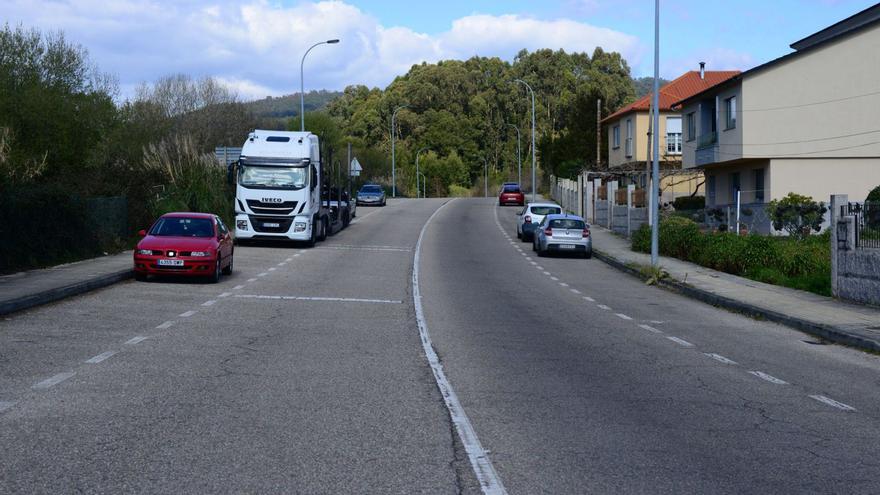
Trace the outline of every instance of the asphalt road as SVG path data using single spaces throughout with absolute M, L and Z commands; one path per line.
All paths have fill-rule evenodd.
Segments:
M 641 283 L 594 260 L 533 257 L 530 246 L 515 239 L 513 211 L 482 199 L 392 201 L 387 208 L 360 208 L 357 222 L 312 250 L 286 246 L 238 247 L 235 273 L 217 285 L 174 280 L 130 282 L 9 317 L 0 324 L 0 493 L 229 493 L 479 493 L 485 473 L 475 476 L 469 455 L 478 444 L 508 493 L 880 493 L 879 358 L 837 346 L 815 345 L 805 334 L 719 310 Z M 423 327 L 418 326 L 412 272 L 416 245 L 422 231 L 418 288 Z M 450 389 L 440 388 L 426 355 L 425 346 L 436 351 Z M 457 434 L 463 425 L 473 428 L 474 438 Z M 449 414 L 450 401 L 467 415 Z

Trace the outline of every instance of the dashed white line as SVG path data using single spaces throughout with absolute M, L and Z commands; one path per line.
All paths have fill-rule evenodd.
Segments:
M 714 353 L 703 353 L 707 356 L 719 362 L 730 365 L 737 365 L 738 363 L 730 359 L 718 354 Z
M 126 345 L 134 345 L 139 343 L 147 339 L 147 337 L 141 336 L 137 336 L 132 338 L 125 342 Z
M 161 324 L 155 327 L 157 329 L 166 329 L 174 325 L 176 323 L 173 321 L 166 321 Z
M 622 319 L 627 320 L 632 320 L 632 318 L 627 315 L 620 313 L 615 313 L 615 315 Z
M 650 332 L 655 333 L 662 333 L 661 331 L 649 325 L 645 324 L 640 324 L 639 327 Z
M 289 257 L 284 261 L 288 262 L 292 261 L 293 258 L 291 257 Z
M 529 256 L 527 256 L 526 259 L 527 260 L 531 262 L 532 262 L 532 258 Z
M 550 276 L 551 274 L 551 273 L 547 271 L 543 271 L 543 274 Z
M 278 269 L 275 267 L 271 267 L 267 270 L 271 272 L 272 271 L 274 271 Z
M 276 265 L 280 267 L 282 266 L 285 266 L 286 264 L 286 262 L 281 262 Z
M 857 410 L 853 407 L 848 405 L 837 401 L 828 397 L 821 395 L 809 395 L 810 398 L 831 406 L 848 412 L 853 412 Z M 0 411 L 2 411 L 1 407 Z
M 246 281 L 248 282 L 253 282 L 257 281 L 257 278 L 251 278 Z
M 184 318 L 194 316 L 192 315 L 196 314 L 196 311 L 192 310 L 188 311 L 187 311 L 179 315 L 179 317 L 183 317 Z
M 217 297 L 221 298 L 225 298 L 230 296 L 232 294 L 229 292 L 224 292 Z
M 47 389 L 64 381 L 72 377 L 77 373 L 74 372 L 64 372 L 55 375 L 32 386 L 33 389 Z
M 101 362 L 116 354 L 118 351 L 112 350 L 114 351 L 108 351 L 95 356 L 85 361 L 87 363 L 92 364 L 96 364 Z
M 0 413 L 1 413 L 9 409 L 14 406 L 17 402 L 18 401 L 0 401 Z
M 550 280 L 556 281 L 560 280 L 557 277 L 553 276 L 549 277 L 552 279 Z
M 684 347 L 694 347 L 694 344 L 691 343 L 685 340 L 672 336 L 666 336 L 666 338 Z
M 564 282 L 560 282 L 559 285 L 563 287 L 567 287 L 570 285 Z
M 206 307 L 214 305 L 217 301 L 215 300 L 209 300 L 205 302 L 200 306 L 204 306 Z
M 788 385 L 788 382 L 785 381 L 760 371 L 749 371 L 749 373 L 771 383 L 779 385 Z
M 298 257 L 301 256 L 302 253 L 298 253 L 294 255 L 294 257 Z
M 596 301 L 592 298 L 588 296 L 583 296 L 583 299 L 589 302 L 594 302 Z
M 244 288 L 244 285 L 235 285 L 237 286 L 233 287 L 233 290 L 240 290 Z
M 581 294 L 581 293 L 578 289 L 572 288 L 571 287 L 570 291 L 575 294 Z
M 530 264 L 537 267 L 537 263 L 533 261 L 530 261 Z
M 268 273 L 266 272 L 264 272 L 257 275 L 259 277 L 263 277 L 268 275 Z
M 538 265 L 537 268 L 541 270 L 545 270 L 544 269 L 542 266 Z
M 608 306 L 603 304 L 598 304 L 597 307 L 603 310 L 610 310 L 612 309 Z

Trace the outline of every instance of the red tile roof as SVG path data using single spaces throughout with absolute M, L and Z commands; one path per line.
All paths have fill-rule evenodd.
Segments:
M 661 87 L 659 91 L 659 111 L 672 111 L 672 104 L 704 91 L 741 73 L 738 71 L 705 71 L 705 78 L 700 78 L 699 71 L 690 71 Z M 603 119 L 602 124 L 629 113 L 640 111 L 648 111 L 651 104 L 652 92 L 630 104 L 625 106 Z

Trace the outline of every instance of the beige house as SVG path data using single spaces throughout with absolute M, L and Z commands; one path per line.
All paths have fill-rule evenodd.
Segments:
M 794 192 L 828 202 L 830 194 L 848 194 L 852 201 L 861 201 L 880 182 L 880 5 L 876 5 L 791 45 L 795 52 L 745 72 L 676 103 L 684 119 L 683 168 L 690 170 L 702 170 L 706 178 L 707 206 L 733 205 L 738 190 L 742 203 L 757 206 Z
M 699 193 L 703 179 L 698 171 L 681 171 L 682 145 L 682 117 L 680 112 L 672 108 L 674 103 L 716 85 L 737 75 L 739 71 L 705 71 L 702 66 L 700 71 L 689 71 L 659 89 L 659 123 L 662 200 L 668 202 L 678 196 Z M 611 171 L 626 178 L 625 182 L 635 184 L 640 187 L 646 187 L 646 168 L 650 155 L 650 142 L 649 137 L 652 93 L 649 94 L 621 108 L 601 121 L 608 138 L 608 163 Z

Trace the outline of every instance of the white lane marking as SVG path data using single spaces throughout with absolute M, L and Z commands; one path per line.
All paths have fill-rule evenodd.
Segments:
M 645 324 L 640 324 L 639 327 L 650 332 L 655 333 L 662 333 L 661 331 L 649 325 Z
M 547 271 L 543 271 L 544 274 L 549 276 L 550 274 L 551 276 L 551 273 Z
M 294 259 L 291 257 L 287 257 L 285 261 L 288 262 L 290 262 Z
M 556 277 L 552 276 L 551 277 L 550 276 L 551 280 L 556 281 L 560 280 Z
M 620 313 L 615 313 L 615 315 L 622 319 L 627 320 L 632 320 L 632 318 L 624 314 Z
M 170 327 L 175 324 L 175 321 L 166 321 L 161 324 L 155 327 L 157 329 L 166 329 Z
M 594 302 L 596 301 L 592 298 L 588 296 L 584 296 L 583 299 L 589 302 Z
M 569 284 L 562 282 L 560 282 L 559 285 L 563 287 L 568 287 L 569 285 Z
M 537 263 L 533 261 L 530 261 L 530 264 L 540 269 L 540 267 L 537 267 Z
M 749 373 L 771 383 L 779 385 L 786 385 L 789 383 L 785 381 L 760 371 L 749 371 Z
M 229 292 L 224 292 L 217 297 L 221 298 L 225 298 L 230 296 L 232 294 Z
M 533 259 L 529 256 L 527 256 L 526 259 L 527 260 L 531 262 L 532 260 Z
M 14 406 L 17 402 L 18 401 L 0 401 L 0 413 L 1 413 L 9 409 Z
M 809 395 L 809 397 L 813 399 L 831 406 L 848 412 L 853 412 L 857 410 L 853 407 L 848 405 L 837 401 L 828 397 L 821 395 Z M 0 411 L 2 411 L 1 407 Z
M 608 306 L 603 304 L 598 304 L 597 307 L 603 310 L 610 310 L 612 309 Z
M 360 216 L 354 219 L 349 223 L 351 224 L 355 224 L 364 219 L 382 210 L 375 210 L 362 216 Z
M 281 262 L 276 265 L 280 267 L 281 266 L 287 265 L 286 264 L 286 262 Z
M 648 321 L 653 324 L 661 324 L 665 323 L 662 321 L 652 320 Z
M 336 302 L 351 302 L 374 303 L 397 304 L 402 304 L 402 301 L 398 300 L 371 299 L 357 298 L 323 297 L 299 296 L 258 295 L 235 295 L 236 298 L 260 299 L 279 300 L 292 300 L 313 301 Z
M 316 249 L 345 250 L 367 251 L 382 252 L 409 252 L 412 250 L 408 248 L 384 247 L 371 247 L 363 246 L 365 247 L 351 246 L 321 246 Z
M 298 253 L 294 255 L 294 257 L 298 257 L 301 256 L 302 253 Z
M 257 275 L 259 277 L 263 277 L 269 274 L 266 272 L 264 272 Z
M 419 281 L 420 253 L 421 244 L 428 226 L 433 218 L 452 200 L 437 209 L 425 223 L 422 228 L 417 241 L 413 260 L 412 291 L 417 321 L 423 349 L 433 372 L 435 379 L 440 390 L 462 443 L 467 453 L 473 469 L 484 494 L 503 495 L 507 493 L 488 456 L 488 452 L 482 446 L 472 425 L 451 384 L 446 377 L 443 367 L 434 349 L 424 316 L 421 300 Z M 498 223 L 497 208 L 493 208 L 497 224 Z
M 666 338 L 684 347 L 694 347 L 694 344 L 691 343 L 685 340 L 672 336 L 667 336 Z
M 125 342 L 125 344 L 130 345 L 134 345 L 139 343 L 147 339 L 147 337 L 141 336 L 137 336 L 132 338 Z
M 235 285 L 237 286 L 233 287 L 233 290 L 240 290 L 244 288 L 244 285 Z
M 185 317 L 183 318 L 194 316 L 192 315 L 196 314 L 196 311 L 192 310 L 188 311 L 187 311 L 179 315 L 179 317 Z
M 274 271 L 278 269 L 275 267 L 271 267 L 267 270 L 271 272 L 272 271 Z
M 572 288 L 571 287 L 570 291 L 575 294 L 581 294 L 581 293 L 578 289 Z
M 257 278 L 251 278 L 246 281 L 248 282 L 253 282 L 257 281 Z
M 205 302 L 200 306 L 204 306 L 206 307 L 214 305 L 217 301 L 215 300 L 209 300 Z
M 732 365 L 737 365 L 738 363 L 730 359 L 718 354 L 714 353 L 703 353 L 707 356 L 715 360 L 725 364 Z
M 112 350 L 114 351 L 108 351 L 95 356 L 85 361 L 87 363 L 92 364 L 96 364 L 101 362 L 116 354 L 118 351 Z
M 541 270 L 545 270 L 544 269 L 542 266 L 538 265 L 537 268 Z
M 519 253 L 523 256 L 527 256 L 526 253 L 521 252 Z
M 32 386 L 33 389 L 47 389 L 64 381 L 74 376 L 75 376 L 76 372 L 64 372 L 55 375 Z

